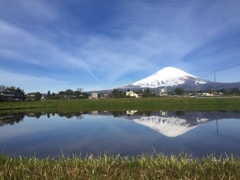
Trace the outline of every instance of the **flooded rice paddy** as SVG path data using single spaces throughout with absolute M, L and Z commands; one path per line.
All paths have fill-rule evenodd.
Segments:
M 54 113 L 38 113 L 0 114 L 0 149 L 3 153 L 15 157 L 20 155 L 23 156 L 30 156 L 43 157 L 65 155 L 63 156 L 80 155 L 85 156 L 90 154 L 99 155 L 109 153 L 107 154 L 126 156 L 140 156 L 147 153 L 163 153 L 167 155 L 175 154 L 176 155 L 183 153 L 197 157 L 202 157 L 214 154 L 217 156 L 224 155 L 240 155 L 240 111 L 150 111 L 134 111 L 96 112 Z

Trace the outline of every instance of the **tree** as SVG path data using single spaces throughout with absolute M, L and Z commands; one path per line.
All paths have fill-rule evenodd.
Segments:
M 82 94 L 81 98 L 86 99 L 88 98 L 89 94 L 87 93 L 82 93 Z
M 112 93 L 112 97 L 115 98 L 125 97 L 125 93 L 117 89 L 113 89 Z
M 0 102 L 4 101 L 3 97 L 0 93 Z
M 83 91 L 83 88 L 77 88 L 76 91 L 81 92 Z
M 150 97 L 152 94 L 151 90 L 148 88 L 143 92 L 143 97 Z
M 233 88 L 229 91 L 233 94 L 237 94 L 239 91 L 239 89 L 237 88 Z
M 183 89 L 181 88 L 175 88 L 174 92 L 175 92 L 176 95 L 183 95 Z
M 51 98 L 51 94 L 50 90 L 47 92 L 47 96 L 46 96 L 49 100 Z
M 3 85 L 0 85 L 0 89 L 6 89 L 7 87 Z
M 58 99 L 58 95 L 57 97 L 56 93 L 52 93 L 51 98 L 54 99 Z
M 65 92 L 66 95 L 73 95 L 73 90 L 69 89 L 68 88 Z
M 65 92 L 64 91 L 60 91 L 58 94 L 59 98 L 63 98 L 65 94 Z
M 24 95 L 25 94 L 24 90 L 19 88 L 18 86 L 15 90 L 15 92 L 21 95 Z
M 12 87 L 7 87 L 8 90 L 9 88 L 9 90 L 14 92 L 20 95 L 24 95 L 25 94 L 24 90 L 23 90 L 18 87 L 17 88 L 14 86 L 10 86 Z
M 37 92 L 35 95 L 34 100 L 37 101 L 41 100 L 42 96 L 40 92 Z
M 112 94 L 112 96 L 113 98 L 118 96 L 119 90 L 117 89 L 113 89 Z

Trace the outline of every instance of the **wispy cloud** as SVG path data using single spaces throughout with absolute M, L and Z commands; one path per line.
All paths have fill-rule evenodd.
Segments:
M 215 2 L 203 1 L 194 2 L 188 1 L 177 2 L 173 1 L 123 1 L 116 6 L 109 6 L 104 3 L 104 10 L 97 8 L 91 3 L 57 1 L 59 2 L 35 1 L 18 1 L 12 0 L 12 4 L 4 1 L 3 6 L 0 7 L 0 56 L 4 61 L 8 61 L 9 66 L 2 66 L 2 72 L 17 73 L 26 76 L 33 76 L 30 72 L 10 69 L 11 63 L 20 62 L 26 65 L 32 64 L 37 69 L 46 68 L 42 76 L 54 80 L 75 83 L 81 82 L 83 86 L 104 88 L 133 82 L 149 75 L 166 66 L 174 66 L 199 76 L 225 65 L 226 61 L 231 65 L 239 55 L 239 48 L 240 10 L 240 2 L 235 0 L 230 2 L 222 1 Z M 19 7 L 12 15 L 7 11 Z M 99 16 L 94 18 L 87 15 L 93 16 L 94 12 Z M 86 8 L 92 9 L 91 14 Z M 56 75 L 51 75 L 59 72 L 64 72 Z M 26 17 L 28 21 L 23 21 Z
M 36 21 L 50 21 L 56 19 L 59 15 L 59 11 L 54 7 L 57 7 L 57 4 L 51 4 L 53 3 L 45 0 L 37 1 L 32 1 L 24 0 L 20 1 L 16 0 L 10 0 L 8 1 L 4 0 L 0 0 L 1 4 L 0 9 L 1 13 L 0 13 L 2 17 L 6 18 L 11 21 L 14 22 L 14 18 L 16 20 L 25 20 L 25 22 L 20 22 L 19 21 L 19 25 L 22 23 L 27 23 L 25 24 L 31 23 L 33 22 L 26 22 L 27 21 L 31 21 L 36 20 L 32 23 L 40 23 Z
M 52 92 L 57 92 L 61 90 L 66 90 L 66 87 L 72 88 L 70 87 L 76 87 L 76 86 L 66 82 L 50 78 L 45 76 L 37 77 L 29 75 L 25 75 L 16 73 L 12 73 L 7 71 L 0 70 L 0 76 L 5 78 L 2 78 L 1 81 L 1 85 L 9 86 L 13 86 L 22 88 L 23 89 L 28 91 L 26 92 L 34 92 L 38 91 L 42 93 L 46 93 L 49 89 Z
M 40 66 L 59 66 L 76 68 L 82 68 L 88 70 L 85 62 L 78 58 L 73 56 L 66 50 L 58 48 L 56 44 L 52 42 L 48 42 L 47 40 L 41 39 L 31 33 L 19 28 L 2 21 L 0 21 L 0 26 L 2 27 L 0 31 L 0 36 L 1 40 L 0 44 L 2 48 L 0 50 L 2 57 L 8 58 L 30 64 L 36 64 Z

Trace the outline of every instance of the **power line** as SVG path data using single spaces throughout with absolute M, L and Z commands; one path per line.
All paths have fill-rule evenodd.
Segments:
M 202 78 L 212 75 L 214 75 L 214 80 L 216 77 L 215 78 L 216 74 L 215 73 L 220 71 L 224 71 L 230 69 L 235 68 L 240 66 L 240 63 L 237 63 L 237 64 L 229 66 L 224 68 L 212 70 L 213 71 L 209 72 L 206 74 L 200 77 L 202 77 Z
M 240 63 L 233 65 L 220 69 L 214 71 L 224 71 L 225 70 L 234 68 L 240 66 Z

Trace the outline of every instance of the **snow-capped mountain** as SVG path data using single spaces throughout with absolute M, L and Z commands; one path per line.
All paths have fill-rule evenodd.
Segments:
M 240 84 L 240 82 L 228 83 L 215 82 L 206 80 L 203 79 L 188 73 L 176 68 L 172 67 L 165 67 L 157 72 L 145 78 L 130 84 L 120 87 L 120 89 L 133 89 L 154 88 L 158 88 L 165 87 L 169 90 L 173 89 L 177 87 L 183 88 L 185 90 L 197 91 L 202 90 L 214 90 L 216 87 L 216 90 L 221 89 L 226 89 L 224 90 L 235 88 L 239 88 Z
M 188 84 L 196 85 L 201 84 L 205 84 L 208 82 L 204 80 L 193 75 L 176 68 L 172 67 L 166 67 L 155 73 L 143 79 L 136 82 L 132 83 L 133 86 L 146 87 L 152 88 L 168 86 L 175 86 L 187 83 Z

